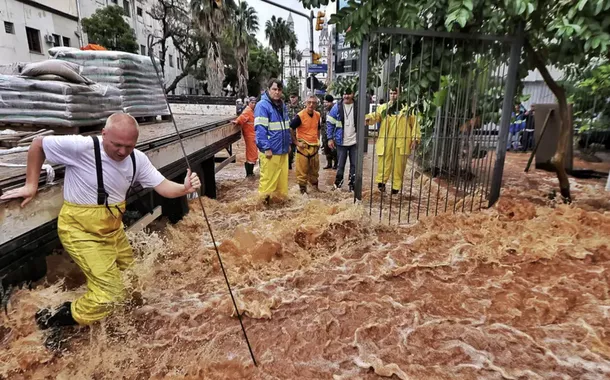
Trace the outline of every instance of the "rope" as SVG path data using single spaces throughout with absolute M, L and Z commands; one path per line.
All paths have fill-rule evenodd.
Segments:
M 230 284 L 214 236 L 213 231 L 204 206 L 201 197 L 198 197 L 199 202 L 216 253 L 229 293 L 243 333 L 250 355 L 255 366 L 258 366 L 250 344 L 247 335 L 242 319 L 241 315 L 237 306 Z M 167 96 L 156 61 L 155 61 L 153 45 L 154 39 L 154 35 L 148 35 L 148 45 L 149 55 L 156 73 L 159 84 L 163 92 L 166 103 L 178 138 L 187 167 L 192 173 L 192 169 L 181 137 L 171 108 Z

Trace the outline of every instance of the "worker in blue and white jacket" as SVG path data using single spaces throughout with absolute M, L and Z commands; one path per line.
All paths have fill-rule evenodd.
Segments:
M 287 108 L 282 100 L 283 82 L 274 78 L 269 81 L 268 91 L 261 95 L 261 99 L 256 105 L 254 114 L 255 122 L 256 144 L 259 150 L 260 174 L 259 192 L 267 204 L 269 203 L 271 194 L 276 193 L 281 197 L 286 197 L 288 193 L 288 157 L 292 139 L 290 129 L 290 121 Z
M 349 183 L 348 181 L 349 190 L 353 191 L 355 179 L 357 144 L 357 137 L 356 133 L 358 124 L 357 119 L 358 112 L 354 99 L 353 93 L 351 89 L 347 89 L 343 91 L 343 98 L 333 106 L 327 117 L 327 130 L 328 146 L 333 150 L 336 146 L 338 164 L 334 187 L 336 189 L 340 188 L 343 184 L 343 180 L 346 162 L 348 157 L 350 162 Z

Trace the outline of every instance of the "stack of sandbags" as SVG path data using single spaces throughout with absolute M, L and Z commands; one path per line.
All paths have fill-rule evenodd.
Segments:
M 170 115 L 166 104 L 163 91 L 159 84 L 155 70 L 149 57 L 125 52 L 107 51 L 83 51 L 76 49 L 52 48 L 48 51 L 50 56 L 59 60 L 75 63 L 82 67 L 81 74 L 97 83 L 111 85 L 116 87 L 120 90 L 123 111 L 137 117 L 164 115 Z
M 121 112 L 121 102 L 119 90 L 111 86 L 95 84 L 89 84 L 87 79 L 83 78 L 81 83 L 73 83 L 55 73 L 28 77 L 12 75 L 0 75 L 0 123 L 23 123 L 52 126 L 76 127 L 102 124 L 112 113 Z M 23 71 L 28 72 L 28 65 L 26 65 Z

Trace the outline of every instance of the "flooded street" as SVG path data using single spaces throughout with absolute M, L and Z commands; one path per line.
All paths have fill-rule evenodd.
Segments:
M 66 259 L 51 258 L 67 265 L 32 290 L 15 290 L 0 320 L 0 379 L 379 379 L 610 379 L 610 195 L 604 191 L 605 180 L 571 180 L 575 201 L 569 207 L 547 197 L 558 181 L 553 174 L 535 170 L 523 174 L 527 155 L 508 153 L 502 197 L 496 207 L 478 212 L 422 216 L 417 223 L 398 227 L 369 218 L 370 177 L 366 178 L 363 205 L 355 205 L 348 191 L 330 191 L 335 171 L 321 169 L 320 191 L 301 196 L 291 171 L 289 200 L 264 207 L 257 196 L 258 179 L 245 179 L 243 149 L 237 145 L 238 161 L 218 173 L 218 200 L 203 199 L 259 367 L 253 366 L 197 201 L 191 201 L 191 212 L 179 223 L 149 234 L 142 232 L 131 236 L 138 264 L 124 276 L 133 298 L 101 324 L 66 331 L 65 351 L 56 354 L 43 347 L 44 334 L 35 325 L 33 315 L 39 307 L 59 304 L 85 292 L 81 278 L 70 270 Z M 365 173 L 371 174 L 370 160 L 365 162 Z

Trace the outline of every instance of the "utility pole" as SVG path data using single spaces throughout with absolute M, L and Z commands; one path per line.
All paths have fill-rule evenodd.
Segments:
M 297 11 L 288 7 L 284 5 L 279 4 L 269 0 L 260 0 L 269 4 L 285 10 L 305 18 L 309 20 L 310 26 L 310 57 L 311 63 L 313 63 L 314 45 L 314 23 L 313 25 L 314 16 L 313 9 L 310 14 L 311 15 Z M 311 76 L 311 87 L 312 95 L 315 94 L 314 83 L 314 78 L 315 77 Z M 306 77 L 310 73 L 306 72 Z M 282 66 L 282 72 L 284 69 Z

